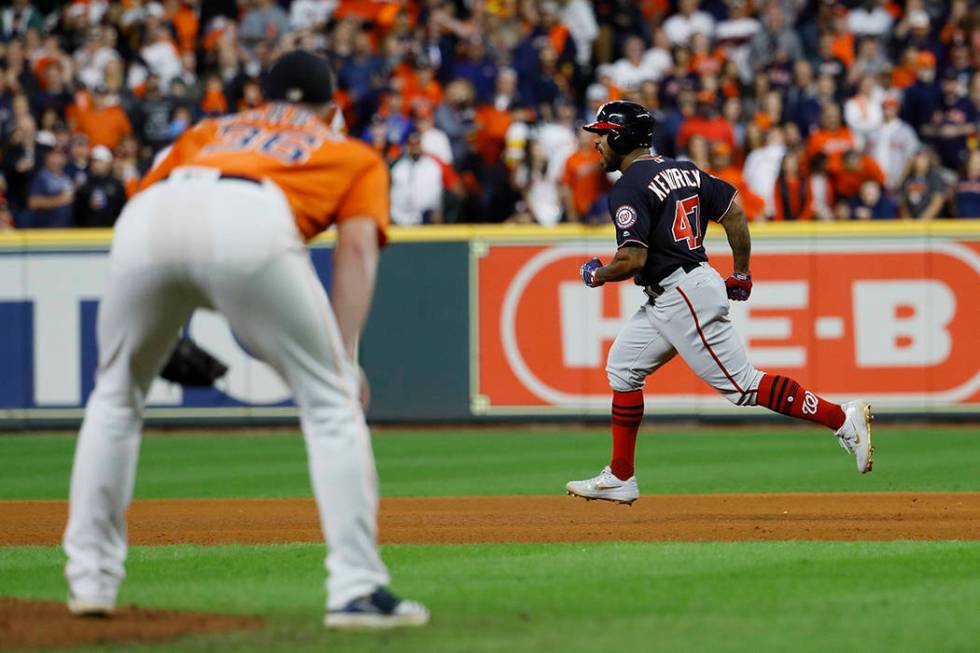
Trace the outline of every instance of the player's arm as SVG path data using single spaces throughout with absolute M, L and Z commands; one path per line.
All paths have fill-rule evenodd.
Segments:
M 749 263 L 751 252 L 751 239 L 747 219 L 740 203 L 736 201 L 732 203 L 728 210 L 721 219 L 721 223 L 725 230 L 730 247 L 733 253 L 734 263 L 734 272 L 749 275 Z
M 377 222 L 371 217 L 352 217 L 337 224 L 338 238 L 334 254 L 334 273 L 332 289 L 330 294 L 344 347 L 351 361 L 356 360 L 356 350 L 358 339 L 369 311 L 374 290 L 379 254 L 378 231 Z
M 597 284 L 627 280 L 632 278 L 643 269 L 647 259 L 647 248 L 639 245 L 627 245 L 618 249 L 614 257 L 610 263 L 597 269 L 595 275 Z
M 380 157 L 373 156 L 366 166 L 360 169 L 338 210 L 337 217 L 338 240 L 334 253 L 334 276 L 330 295 L 345 350 L 352 361 L 356 360 L 357 343 L 368 313 L 373 295 L 380 248 L 384 241 L 389 209 L 389 184 L 388 171 Z
M 598 258 L 594 258 L 582 265 L 580 269 L 580 274 L 585 284 L 591 287 L 599 286 L 606 282 L 623 281 L 631 278 L 643 269 L 647 259 L 648 251 L 647 235 L 650 231 L 650 208 L 642 190 L 619 183 L 610 191 L 609 208 L 616 231 L 618 249 L 612 261 L 604 267 Z
M 721 223 L 725 229 L 728 241 L 733 253 L 733 272 L 725 281 L 726 290 L 729 298 L 736 301 L 745 301 L 750 295 L 752 288 L 752 282 L 749 265 L 751 250 L 751 240 L 748 227 L 748 222 L 738 197 L 738 191 L 732 184 L 702 171 L 702 184 L 700 196 L 702 209 L 707 218 Z

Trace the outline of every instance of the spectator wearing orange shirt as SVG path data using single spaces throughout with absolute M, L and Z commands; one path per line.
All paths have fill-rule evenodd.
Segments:
M 562 23 L 559 3 L 552 0 L 546 0 L 538 5 L 541 13 L 541 27 L 547 34 L 549 43 L 554 50 L 562 67 L 575 61 L 577 53 L 577 46 L 567 26 Z
M 605 207 L 598 206 L 598 200 L 609 190 L 609 181 L 601 166 L 601 158 L 594 146 L 594 138 L 592 134 L 583 130 L 578 130 L 578 147 L 566 160 L 561 181 L 561 192 L 565 209 L 565 218 L 567 222 L 593 222 L 603 219 Z
M 442 86 L 435 78 L 435 72 L 431 63 L 426 60 L 420 60 L 416 65 L 413 76 L 406 78 L 402 91 L 404 104 L 403 112 L 407 113 L 419 106 L 426 105 L 432 107 L 439 105 L 443 99 L 443 91 Z
M 200 25 L 193 3 L 181 0 L 168 3 L 170 7 L 169 19 L 175 30 L 177 36 L 179 51 L 184 52 L 193 52 L 196 46 Z
M 119 104 L 118 98 L 108 94 L 107 89 L 103 84 L 95 89 L 92 106 L 86 110 L 79 110 L 76 115 L 75 132 L 87 135 L 91 146 L 103 145 L 112 150 L 118 146 L 122 138 L 132 132 L 132 126 L 126 114 Z
M 474 119 L 475 130 L 473 148 L 488 166 L 499 162 L 504 149 L 505 139 L 511 120 L 509 108 L 500 109 L 491 104 L 476 107 Z
M 820 128 L 813 131 L 807 139 L 806 148 L 806 157 L 809 161 L 816 153 L 822 153 L 826 155 L 828 160 L 828 169 L 832 170 L 839 165 L 843 153 L 854 149 L 855 141 L 849 129 L 842 124 L 840 107 L 834 103 L 829 102 L 824 104 L 821 110 Z
M 784 157 L 773 189 L 774 209 L 773 221 L 803 221 L 812 219 L 812 197 L 810 196 L 808 180 L 801 168 L 798 151 L 789 150 Z
M 727 57 L 721 48 L 711 51 L 711 42 L 707 34 L 700 32 L 695 32 L 691 38 L 691 70 L 701 76 L 708 75 L 720 76 Z
M 206 80 L 204 94 L 200 104 L 200 108 L 203 113 L 210 116 L 222 115 L 228 112 L 229 107 L 227 99 L 225 95 L 222 80 L 218 75 L 210 75 Z
M 753 119 L 759 126 L 762 131 L 766 132 L 775 125 L 782 124 L 783 106 L 782 94 L 777 90 L 769 90 L 762 98 L 760 109 L 756 113 Z
M 758 220 L 762 218 L 765 205 L 765 201 L 751 190 L 746 183 L 740 166 L 734 164 L 733 157 L 733 149 L 726 143 L 721 142 L 713 144 L 711 151 L 711 167 L 707 172 L 733 185 L 737 190 L 745 213 L 749 220 Z
M 845 67 L 849 69 L 853 64 L 855 57 L 855 38 L 848 26 L 848 8 L 842 4 L 835 4 L 833 12 L 833 17 L 831 23 L 832 42 L 831 49 L 832 54 L 844 62 Z
M 918 55 L 918 51 L 913 48 L 906 48 L 899 54 L 896 62 L 891 71 L 890 85 L 895 88 L 903 90 L 915 83 L 917 76 L 918 67 L 917 63 Z
M 703 135 L 709 142 L 726 142 L 730 147 L 735 147 L 735 134 L 731 125 L 717 110 L 715 93 L 711 91 L 700 91 L 696 97 L 696 113 L 689 118 L 685 119 L 678 132 L 677 139 L 677 147 L 682 150 L 686 148 L 688 142 L 692 135 L 696 133 Z
M 840 160 L 840 165 L 829 165 L 828 170 L 831 175 L 832 184 L 836 198 L 850 200 L 858 196 L 862 184 L 869 180 L 877 182 L 881 186 L 885 185 L 885 175 L 874 159 L 869 155 L 854 151 L 847 151 Z

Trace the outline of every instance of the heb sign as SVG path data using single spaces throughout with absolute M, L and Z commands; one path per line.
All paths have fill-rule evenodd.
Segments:
M 977 302 L 980 292 L 980 246 L 974 242 L 917 240 L 912 241 L 814 242 L 758 243 L 752 253 L 753 293 L 748 303 L 732 303 L 732 317 L 756 368 L 792 376 L 805 385 L 837 401 L 862 396 L 880 406 L 909 411 L 980 409 L 980 349 L 976 340 Z M 506 414 L 545 412 L 606 412 L 610 399 L 604 368 L 607 351 L 624 322 L 647 299 L 640 289 L 628 282 L 588 289 L 577 276 L 578 266 L 590 256 L 610 257 L 611 245 L 579 243 L 559 246 L 491 245 L 477 262 L 478 330 L 473 411 Z M 677 358 L 649 378 L 645 390 L 648 405 L 689 411 L 736 409 L 700 380 Z M 731 269 L 731 254 L 723 244 L 708 249 L 712 264 L 725 276 Z

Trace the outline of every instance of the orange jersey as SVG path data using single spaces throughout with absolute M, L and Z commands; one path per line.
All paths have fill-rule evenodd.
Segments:
M 854 141 L 849 129 L 842 125 L 837 130 L 831 131 L 823 129 L 818 129 L 812 132 L 808 138 L 805 149 L 807 161 L 811 160 L 819 151 L 828 157 L 828 165 L 834 165 L 839 162 L 844 152 L 855 149 Z
M 120 106 L 116 105 L 100 109 L 93 107 L 87 110 L 74 112 L 75 132 L 84 134 L 89 137 L 90 146 L 103 145 L 113 151 L 125 135 L 132 133 L 132 126 L 126 114 Z
M 733 185 L 738 192 L 742 205 L 743 210 L 749 220 L 759 220 L 763 215 L 763 210 L 765 207 L 765 200 L 757 195 L 750 189 L 745 181 L 740 167 L 734 165 L 730 165 L 722 169 L 708 171 L 713 175 Z
M 576 150 L 567 158 L 561 182 L 570 189 L 576 212 L 583 215 L 588 213 L 590 208 L 609 187 L 608 180 L 601 167 L 601 157 L 598 151 L 590 147 L 588 151 Z
M 146 176 L 141 183 L 141 190 L 166 177 L 178 166 L 201 166 L 219 169 L 225 174 L 270 180 L 283 191 L 292 209 L 295 222 L 307 241 L 334 223 L 356 217 L 368 217 L 376 222 L 382 244 L 389 221 L 389 184 L 388 169 L 379 155 L 366 144 L 339 134 L 332 130 L 315 115 L 299 107 L 281 103 L 272 103 L 248 112 L 202 121 L 182 135 L 168 152 Z

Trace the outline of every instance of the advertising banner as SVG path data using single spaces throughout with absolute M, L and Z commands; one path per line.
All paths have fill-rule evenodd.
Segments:
M 95 332 L 97 310 L 108 272 L 108 250 L 111 234 L 107 232 L 19 232 L 0 234 L 0 388 L 0 427 L 14 428 L 55 423 L 73 425 L 81 418 L 85 403 L 94 386 L 97 352 Z M 382 257 L 371 314 L 362 337 L 360 362 L 370 379 L 372 400 L 368 416 L 374 421 L 399 422 L 471 419 L 469 404 L 468 242 L 465 238 L 442 242 L 398 242 L 387 247 Z M 294 422 L 297 412 L 286 385 L 269 366 L 249 355 L 220 314 L 204 309 L 195 311 L 186 328 L 186 334 L 228 366 L 228 373 L 212 388 L 185 388 L 156 378 L 147 397 L 147 417 L 156 423 L 195 423 L 201 420 L 256 424 Z M 325 238 L 311 247 L 312 264 L 326 289 L 331 286 L 332 240 Z M 423 279 L 417 270 L 419 260 L 452 273 Z
M 591 256 L 609 257 L 614 243 L 611 229 L 459 226 L 395 231 L 381 261 L 373 306 L 361 344 L 361 361 L 373 386 L 369 420 L 392 423 L 481 421 L 498 419 L 600 416 L 608 414 L 609 392 L 604 370 L 606 353 L 624 322 L 647 300 L 639 288 L 628 282 L 587 289 L 578 277 L 578 266 Z M 789 375 L 832 399 L 868 398 L 879 412 L 980 415 L 980 351 L 975 334 L 980 318 L 980 224 L 945 223 L 928 225 L 753 225 L 753 293 L 749 302 L 732 304 L 732 318 L 756 368 Z M 94 384 L 96 315 L 107 272 L 110 232 L 7 232 L 0 241 L 0 427 L 15 428 L 56 423 L 76 424 Z M 194 423 L 201 419 L 258 424 L 295 420 L 296 411 L 284 382 L 267 366 L 249 355 L 217 312 L 198 310 L 186 327 L 190 336 L 228 365 L 229 373 L 212 389 L 187 389 L 156 379 L 148 398 L 147 418 L 156 423 Z M 716 414 L 750 417 L 765 411 L 733 407 L 693 374 L 678 357 L 649 378 L 644 392 L 652 414 L 695 417 Z M 325 238 L 310 249 L 315 269 L 326 287 L 330 286 L 332 242 Z M 727 244 L 709 234 L 707 245 L 712 264 L 725 276 L 732 267 Z
M 108 252 L 102 248 L 89 250 L 38 250 L 0 253 L 0 328 L 5 336 L 0 341 L 0 409 L 6 417 L 51 418 L 79 416 L 94 383 L 97 354 L 95 331 L 97 308 L 108 271 Z M 292 413 L 289 389 L 269 366 L 251 357 L 239 344 L 224 318 L 212 310 L 197 310 L 186 327 L 186 333 L 225 363 L 229 369 L 216 388 L 188 389 L 156 378 L 146 400 L 152 414 L 248 416 L 256 412 L 270 416 Z M 319 274 L 326 282 L 330 267 L 330 249 L 313 250 L 313 260 Z
M 980 412 L 980 348 L 976 334 L 980 308 L 980 242 L 920 237 L 760 241 L 754 243 L 752 265 L 754 288 L 749 302 L 732 302 L 731 316 L 747 347 L 750 360 L 761 370 L 788 375 L 832 399 L 867 398 L 879 409 L 907 412 Z M 647 300 L 641 289 L 628 282 L 588 289 L 578 276 L 578 266 L 593 255 L 609 260 L 610 245 L 593 241 L 555 244 L 489 244 L 475 253 L 477 330 L 473 351 L 473 411 L 481 414 L 605 413 L 611 400 L 604 368 L 607 351 L 625 321 Z M 696 377 L 678 357 L 649 377 L 645 390 L 648 405 L 672 412 L 740 412 Z M 731 271 L 731 255 L 724 241 L 709 241 L 710 262 L 724 277 Z

